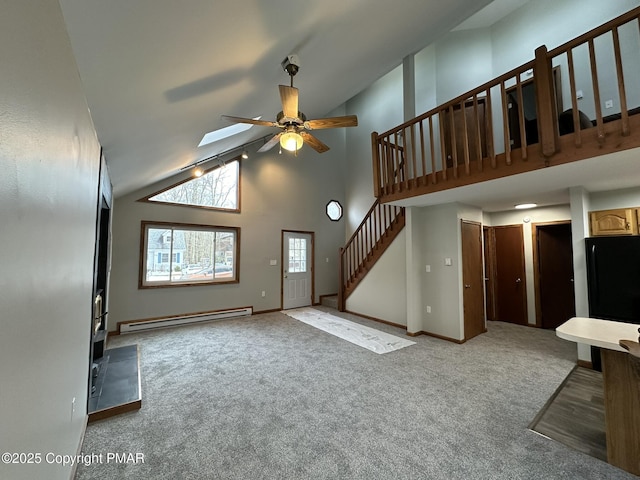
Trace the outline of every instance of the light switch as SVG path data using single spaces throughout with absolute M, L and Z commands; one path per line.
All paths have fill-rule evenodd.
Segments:
M 425 269 L 427 273 L 431 272 L 431 268 L 430 265 L 426 265 L 425 268 Z
M 275 259 L 271 259 L 270 261 L 270 265 L 273 266 L 277 265 L 277 260 Z
M 448 266 L 452 266 L 452 259 L 447 257 L 446 259 L 445 257 L 445 265 Z

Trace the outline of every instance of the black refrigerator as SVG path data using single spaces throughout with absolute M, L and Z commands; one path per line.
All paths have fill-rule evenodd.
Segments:
M 591 317 L 623 322 L 640 324 L 640 236 L 586 237 L 586 253 L 589 307 L 589 316 Z M 600 352 L 598 348 L 592 347 L 592 360 L 594 369 L 600 370 Z

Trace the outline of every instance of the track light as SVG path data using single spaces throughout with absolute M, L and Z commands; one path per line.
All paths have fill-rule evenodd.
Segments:
M 245 148 L 242 152 L 241 157 L 243 159 L 248 159 L 249 155 L 247 150 Z
M 197 177 L 201 177 L 203 174 L 204 173 L 202 168 L 200 167 L 196 167 L 193 172 L 194 176 Z

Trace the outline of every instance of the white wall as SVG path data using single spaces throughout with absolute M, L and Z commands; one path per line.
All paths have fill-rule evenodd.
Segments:
M 421 254 L 422 263 L 415 263 L 414 267 L 421 277 L 422 290 L 418 294 L 422 316 L 421 330 L 428 333 L 460 341 L 464 336 L 464 329 L 460 319 L 462 318 L 461 297 L 461 249 L 459 241 L 460 224 L 458 214 L 459 204 L 447 204 L 433 207 L 412 208 L 412 215 L 416 231 L 414 239 Z M 445 265 L 445 258 L 452 258 L 452 266 Z M 426 273 L 426 265 L 430 265 L 430 272 Z M 427 306 L 431 307 L 431 313 L 427 313 Z
M 346 300 L 346 310 L 401 325 L 407 326 L 407 299 L 406 268 L 405 262 L 406 256 L 406 230 L 402 230 L 394 240 L 382 257 L 372 268 L 364 278 L 358 287 Z
M 571 211 L 569 205 L 557 205 L 559 206 L 541 207 L 529 210 L 516 210 L 501 212 L 485 213 L 484 218 L 484 224 L 491 226 L 522 225 L 524 246 L 526 294 L 528 323 L 531 325 L 536 325 L 535 293 L 534 274 L 533 251 L 533 243 L 532 224 L 560 221 L 567 221 L 571 220 Z
M 76 454 L 86 420 L 96 212 L 100 151 L 58 2 L 45 0 L 32 0 L 28 2 L 4 2 L 0 19 L 0 57 L 2 61 L 0 80 L 0 235 L 0 264 L 4 273 L 0 281 L 0 452 L 40 452 L 43 456 L 39 465 L 0 465 L 0 479 L 69 479 L 71 467 L 49 464 L 44 456 L 48 452 L 70 455 Z M 72 398 L 76 409 L 72 413 Z
M 340 132 L 317 131 L 316 136 L 332 148 L 321 155 L 304 146 L 296 156 L 288 152 L 278 154 L 278 147 L 262 154 L 254 152 L 260 145 L 250 147 L 250 158 L 241 162 L 241 213 L 218 212 L 196 208 L 153 204 L 136 200 L 189 176 L 188 172 L 116 199 L 113 226 L 113 237 L 109 329 L 114 330 L 121 321 L 248 306 L 253 306 L 255 312 L 281 308 L 281 230 L 315 231 L 315 303 L 319 296 L 338 293 L 338 250 L 344 244 L 345 218 L 335 223 L 326 216 L 325 207 L 330 200 L 337 200 L 344 205 L 344 142 Z M 144 220 L 240 227 L 240 282 L 236 284 L 187 286 L 176 288 L 138 289 L 138 277 L 141 223 Z M 272 259 L 278 260 L 276 266 L 269 265 Z
M 347 151 L 345 161 L 347 165 L 346 178 L 346 222 L 345 240 L 349 238 L 358 226 L 374 202 L 371 134 L 374 130 L 380 133 L 402 123 L 404 119 L 403 113 L 402 72 L 402 65 L 375 82 L 368 88 L 348 101 L 346 106 L 348 114 L 357 114 L 359 122 L 358 127 L 346 129 Z

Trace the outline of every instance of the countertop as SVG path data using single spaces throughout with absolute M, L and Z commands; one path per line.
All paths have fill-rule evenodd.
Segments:
M 640 325 L 636 324 L 613 321 L 593 318 L 579 317 L 573 317 L 563 324 L 556 328 L 556 335 L 561 338 L 567 340 L 599 347 L 624 352 L 628 351 L 619 345 L 619 340 L 632 340 L 637 342 L 639 336 L 638 329 Z

